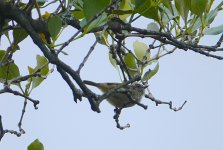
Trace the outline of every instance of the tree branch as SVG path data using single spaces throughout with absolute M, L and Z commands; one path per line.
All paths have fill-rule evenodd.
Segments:
M 2 118 L 0 114 L 0 142 L 3 136 L 4 136 L 4 130 L 3 129 Z
M 165 104 L 169 105 L 169 108 L 174 111 L 176 112 L 177 111 L 181 110 L 187 102 L 188 101 L 184 101 L 184 103 L 179 107 L 178 108 L 174 107 L 173 108 L 172 101 L 166 102 L 156 99 L 152 94 L 148 88 L 148 94 L 145 95 L 146 98 L 148 98 L 156 103 L 156 107 L 157 106 L 160 104 Z
M 59 67 L 69 74 L 77 83 L 83 91 L 88 98 L 89 101 L 91 105 L 91 108 L 93 111 L 100 112 L 98 106 L 95 101 L 96 98 L 94 93 L 89 89 L 83 83 L 80 77 L 77 72 L 74 71 L 71 67 L 60 60 L 54 52 L 55 51 L 50 50 L 46 47 L 41 39 L 38 34 L 33 27 L 30 20 L 31 18 L 24 13 L 23 11 L 12 5 L 8 3 L 5 3 L 1 0 L 0 1 L 0 14 L 7 18 L 9 18 L 14 20 L 18 23 L 25 29 L 32 39 L 34 43 L 38 46 L 43 53 L 45 57 L 49 60 L 50 63 L 54 64 L 58 67 Z
M 38 100 L 35 100 L 17 91 L 12 90 L 9 86 L 5 86 L 1 91 L 0 89 L 0 94 L 3 93 L 12 93 L 13 94 L 24 98 L 27 99 L 33 103 L 35 109 L 38 109 L 37 104 L 38 106 L 39 102 Z
M 67 83 L 72 91 L 74 100 L 77 104 L 77 100 L 78 98 L 81 102 L 82 99 L 82 96 L 83 94 L 80 90 L 76 88 L 72 81 L 70 79 L 66 72 L 59 67 L 57 67 L 58 72 L 60 73 L 62 77 Z
M 81 62 L 77 71 L 78 74 L 80 74 L 80 72 L 86 62 L 90 55 L 93 51 L 95 47 L 98 42 L 98 39 L 96 39 L 96 40 L 90 48 L 90 49 L 87 54 L 84 58 L 82 62 Z
M 189 50 L 188 49 L 206 56 L 215 58 L 221 60 L 223 59 L 223 57 L 221 56 L 210 54 L 209 52 L 223 51 L 223 49 L 219 48 L 216 48 L 212 46 L 206 46 L 194 44 L 187 43 L 180 41 L 179 41 L 175 38 L 170 35 L 171 34 L 166 33 L 153 31 L 149 31 L 147 30 L 134 27 L 129 27 L 127 28 L 131 31 L 134 31 L 140 34 L 134 34 L 135 37 L 150 37 L 155 39 L 163 43 L 169 44 L 175 46 L 180 49 L 187 50 Z M 134 36 L 130 34 L 131 35 L 127 35 L 127 37 L 130 36 Z

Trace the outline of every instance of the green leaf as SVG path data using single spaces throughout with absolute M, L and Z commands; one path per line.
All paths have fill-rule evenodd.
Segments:
M 99 26 L 101 26 L 105 24 L 106 24 L 106 23 L 108 19 L 106 14 L 104 13 L 96 19 L 89 25 L 85 31 L 85 33 L 87 33 L 93 29 Z
M 6 79 L 10 80 L 20 76 L 20 72 L 18 67 L 15 63 L 11 63 L 8 65 L 0 67 L 0 78 L 2 79 Z
M 147 25 L 147 30 L 150 31 L 155 31 L 159 32 L 159 28 L 158 24 L 154 23 L 156 22 L 152 22 Z
M 3 57 L 4 57 L 6 51 L 4 50 L 0 50 L 0 62 L 1 62 Z
M 29 65 L 28 68 L 29 74 L 33 74 L 35 71 L 36 70 L 31 67 Z
M 208 0 L 191 0 L 191 10 L 190 8 L 191 12 L 192 12 L 198 16 L 201 17 L 204 12 L 205 12 L 208 2 Z
M 166 8 L 171 9 L 171 4 L 172 6 L 171 1 L 173 0 L 162 0 L 163 5 L 164 5 Z
M 150 53 L 147 52 L 148 48 L 149 49 L 147 45 L 145 43 L 139 42 L 137 39 L 133 44 L 133 48 L 136 55 L 139 60 L 143 60 L 144 55 L 145 56 L 147 61 L 148 60 L 150 59 Z M 145 55 L 146 53 L 146 57 Z
M 168 23 L 169 23 L 169 20 L 170 22 L 173 18 L 177 18 L 179 15 L 179 14 L 176 8 L 173 4 L 171 4 L 171 8 L 170 9 L 166 7 L 160 6 L 160 10 L 161 8 L 163 12 L 163 16 L 161 17 L 162 21 L 162 22 L 164 25 Z
M 36 0 L 36 1 L 39 6 L 43 6 L 47 0 Z
M 49 72 L 49 67 L 47 63 L 48 63 L 48 60 L 43 56 L 37 55 L 36 58 L 37 62 L 37 66 L 34 69 L 30 67 L 28 67 L 29 73 L 32 74 L 39 69 L 41 69 L 40 74 L 42 76 L 46 76 Z M 33 89 L 37 87 L 41 84 L 44 79 L 43 77 L 33 77 L 31 78 L 32 84 L 32 89 Z
M 136 0 L 134 1 L 135 5 L 135 8 L 134 8 L 136 12 L 140 13 L 141 14 L 142 14 L 149 9 L 152 5 L 152 0 Z
M 91 19 L 104 8 L 109 5 L 111 0 L 83 0 L 84 4 L 83 5 L 83 11 L 86 19 L 89 20 Z
M 83 0 L 72 0 L 72 3 L 74 8 L 79 10 L 83 10 Z
M 29 91 L 32 81 L 29 79 L 25 86 L 25 94 L 26 92 L 28 96 L 30 94 Z M 28 93 L 29 93 L 29 94 L 28 95 Z
M 217 14 L 219 10 L 217 9 L 213 9 L 215 10 L 210 11 L 210 14 L 209 12 L 206 19 L 208 24 L 211 24 L 217 15 Z
M 131 5 L 131 0 L 122 0 L 120 5 L 120 9 L 118 10 L 116 11 L 118 11 L 118 15 L 121 15 L 119 16 L 121 20 L 123 20 L 129 17 L 132 13 L 133 9 Z
M 83 19 L 84 17 L 84 15 L 83 10 L 80 10 L 76 9 L 71 11 L 73 16 L 77 19 Z
M 218 9 L 213 9 L 215 10 L 210 11 L 210 13 L 208 13 L 206 20 L 207 24 L 211 24 L 217 15 L 218 11 Z M 200 18 L 198 19 L 197 20 L 192 28 L 192 32 L 196 31 L 198 29 L 202 26 L 201 19 Z
M 28 147 L 28 150 L 44 150 L 44 147 L 42 143 L 37 139 L 31 143 Z
M 33 77 L 31 78 L 29 78 L 27 84 L 25 85 L 25 89 L 26 93 L 30 93 L 28 92 L 30 89 L 30 87 L 33 82 Z M 35 71 L 36 70 L 31 67 L 29 65 L 28 68 L 29 74 L 33 74 Z
M 37 87 L 41 84 L 44 79 L 41 77 L 33 77 L 32 80 L 32 89 L 36 88 Z
M 108 39 L 108 32 L 98 32 L 94 33 L 96 38 L 99 38 L 99 41 L 98 42 L 103 45 L 109 46 Z
M 113 57 L 112 59 L 112 55 L 113 54 L 109 53 L 109 59 L 110 63 L 114 66 L 112 67 L 115 67 L 116 69 L 117 65 L 116 61 Z
M 82 29 L 87 23 L 87 22 L 86 18 L 85 18 L 81 20 L 80 25 Z
M 182 17 L 185 22 L 187 21 L 188 14 L 190 9 L 190 0 L 175 0 L 175 4 L 176 8 L 177 9 L 179 13 Z M 191 1 L 195 1 L 197 0 L 193 0 Z
M 208 13 L 206 19 L 205 17 L 205 21 L 204 19 L 202 23 L 201 20 L 201 18 L 197 19 L 197 20 L 192 28 L 192 32 L 193 32 L 200 28 L 201 26 L 202 28 L 202 24 L 203 22 L 203 26 L 207 26 L 211 24 L 214 20 L 218 13 L 221 9 L 219 9 L 218 5 L 216 8 L 212 10 Z M 221 6 L 220 4 L 219 6 Z M 222 3 L 223 5 L 223 2 Z
M 210 28 L 205 30 L 204 33 L 206 35 L 217 35 L 223 33 L 223 25 L 221 25 L 219 26 Z
M 147 0 L 132 0 L 133 4 L 135 4 L 135 6 L 134 10 L 141 15 L 147 18 L 153 19 L 158 22 L 159 22 L 158 6 L 160 2 L 161 1 Z
M 131 53 L 127 53 L 124 57 L 124 61 L 127 67 L 133 69 L 137 69 L 137 67 L 135 59 Z
M 127 53 L 124 57 L 124 60 L 126 67 L 127 65 L 128 71 L 132 77 L 136 74 L 138 70 L 137 71 L 137 66 L 136 61 L 132 54 L 131 53 Z
M 54 42 L 57 38 L 57 37 L 61 30 L 62 26 L 62 22 L 59 16 L 53 16 L 53 17 L 49 19 L 48 26 L 49 31 L 51 36 Z
M 22 28 L 18 28 L 20 29 L 14 29 L 13 32 L 14 44 L 16 45 L 25 39 L 28 35 L 26 31 Z
M 152 19 L 158 22 L 159 22 L 159 18 L 158 7 L 151 7 L 150 9 L 145 12 L 146 13 L 140 14 L 143 15 L 145 17 Z
M 0 78 L 5 80 L 6 79 L 10 80 L 12 79 L 20 76 L 20 72 L 18 66 L 14 63 L 10 63 L 7 65 L 1 66 L 0 69 Z M 0 62 L 1 62 L 6 52 L 7 51 L 1 50 L 0 51 Z
M 146 81 L 150 79 L 157 73 L 159 69 L 159 65 L 158 61 L 154 61 L 156 64 L 154 68 L 153 69 L 149 69 L 144 75 L 142 79 L 144 81 Z
M 36 57 L 37 63 L 37 67 L 34 69 L 36 70 L 41 68 L 40 74 L 43 75 L 43 76 L 48 74 L 49 72 L 49 67 L 47 63 L 48 63 L 48 62 L 47 58 L 43 56 L 37 55 Z M 44 66 L 46 67 L 43 67 Z

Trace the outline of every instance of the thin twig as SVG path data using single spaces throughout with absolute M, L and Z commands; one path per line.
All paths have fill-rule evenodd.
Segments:
M 145 62 L 145 64 L 147 64 L 155 60 L 159 60 L 160 58 L 173 53 L 177 48 L 176 46 L 175 48 L 174 48 L 171 50 L 166 52 L 166 53 L 159 55 L 156 56 L 152 58 Z
M 128 122 L 125 126 L 121 126 L 119 122 L 119 118 L 122 110 L 124 108 L 116 108 L 114 109 L 115 115 L 112 117 L 114 118 L 116 123 L 116 127 L 121 130 L 125 129 L 130 127 L 130 125 Z
M 127 80 L 125 76 L 124 69 L 122 67 L 122 62 L 121 64 L 120 59 L 117 58 L 117 51 L 116 50 L 117 48 L 112 45 L 111 47 L 110 45 L 110 52 L 112 55 L 112 57 L 115 61 L 118 66 L 119 66 L 123 76 L 125 82 Z
M 95 47 L 98 42 L 98 39 L 96 39 L 96 40 L 90 48 L 87 54 L 84 58 L 82 62 L 81 62 L 77 71 L 76 71 L 79 75 L 82 68 L 83 68 L 90 55 L 93 51 Z
M 184 101 L 184 102 L 181 106 L 177 108 L 172 106 L 172 101 L 166 102 L 156 99 L 152 94 L 148 88 L 148 94 L 145 95 L 146 98 L 148 98 L 156 103 L 156 107 L 157 106 L 160 104 L 165 104 L 169 105 L 169 108 L 174 111 L 176 112 L 177 111 L 181 110 L 187 102 L 188 101 Z
M 125 62 L 124 62 L 123 58 L 121 54 L 121 40 L 119 40 L 119 42 L 117 44 L 117 50 L 116 51 L 118 56 L 121 63 L 120 62 L 120 67 L 124 74 L 124 70 L 128 76 L 128 78 L 130 81 L 132 77 L 131 76 Z M 123 74 L 123 76 L 125 80 L 125 76 Z
M 10 130 L 6 129 L 5 131 L 4 129 L 4 134 L 8 133 L 16 135 L 18 137 L 22 136 L 21 135 L 21 133 L 14 130 Z
M 37 104 L 38 106 L 39 102 L 38 100 L 35 100 L 17 91 L 12 90 L 10 87 L 6 86 L 5 85 L 4 89 L 0 90 L 0 93 L 12 93 L 12 94 L 20 96 L 27 99 L 33 103 L 35 109 L 38 109 Z
M 59 0 L 55 0 L 51 2 L 49 2 L 49 3 L 45 5 L 40 7 L 40 8 L 44 8 L 52 4 L 57 2 Z
M 0 142 L 1 140 L 6 133 L 9 133 L 14 134 L 19 137 L 20 135 L 21 137 L 21 133 L 17 132 L 17 131 L 5 129 L 4 131 L 2 123 L 2 118 L 0 114 Z
M 42 16 L 38 5 L 36 1 L 37 0 L 34 0 L 34 4 L 38 14 L 40 20 L 42 20 Z
M 25 130 L 22 129 L 22 122 L 24 117 L 27 104 L 27 99 L 25 98 L 24 102 L 21 116 L 18 124 L 19 130 L 21 134 L 25 134 Z
M 132 54 L 132 55 L 135 59 L 135 61 L 136 59 L 138 63 L 140 60 L 135 56 L 131 50 L 124 45 L 125 44 L 120 43 L 122 47 L 126 50 L 131 54 Z M 110 37 L 115 41 L 118 43 L 118 40 L 115 38 L 109 33 Z
M 4 130 L 3 129 L 2 118 L 0 114 L 0 142 L 3 136 L 4 136 Z
M 194 44 L 186 43 L 182 41 L 178 41 L 177 39 L 173 37 L 168 33 L 158 32 L 154 31 L 150 31 L 138 28 L 133 27 L 132 26 L 130 30 L 133 31 L 138 32 L 138 34 L 130 34 L 125 37 L 132 37 L 130 36 L 138 37 L 142 37 L 142 38 L 146 37 L 150 37 L 155 39 L 163 43 L 169 44 L 175 46 L 180 49 L 187 50 L 191 50 L 197 53 L 199 53 L 206 56 L 214 58 L 221 60 L 223 60 L 223 57 L 221 56 L 215 55 L 208 52 L 210 52 L 223 51 L 223 49 L 218 49 L 212 46 L 207 46 Z
M 215 47 L 220 47 L 222 42 L 223 42 L 223 32 L 220 38 L 216 44 Z
M 43 68 L 44 70 L 44 66 L 45 68 L 48 64 L 49 66 L 49 62 L 46 62 L 46 63 L 42 65 L 42 66 L 37 69 L 31 74 L 23 76 L 20 76 L 9 81 L 9 84 L 18 83 L 20 83 L 22 81 L 26 81 L 30 78 L 39 76 L 40 78 L 41 76 L 41 74 L 40 73 Z

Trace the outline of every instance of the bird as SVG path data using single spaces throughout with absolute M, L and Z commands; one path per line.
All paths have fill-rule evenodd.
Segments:
M 136 83 L 132 83 L 134 84 L 124 86 L 119 89 L 118 90 L 113 92 L 107 99 L 108 102 L 115 107 L 120 108 L 125 108 L 134 106 L 135 104 L 140 102 L 145 92 L 145 86 L 141 85 L 143 84 Z M 84 80 L 83 82 L 87 85 L 88 85 L 96 87 L 104 93 L 106 93 L 113 89 L 114 89 L 121 86 L 124 83 L 97 83 L 92 81 Z

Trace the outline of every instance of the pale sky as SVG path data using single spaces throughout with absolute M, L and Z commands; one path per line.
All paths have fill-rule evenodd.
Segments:
M 8 134 L 5 135 L 0 144 L 0 150 L 25 150 L 29 144 L 37 138 L 44 144 L 45 150 L 60 149 L 94 149 L 101 150 L 126 149 L 130 150 L 141 149 L 164 150 L 191 150 L 200 149 L 204 150 L 217 149 L 223 149 L 223 122 L 221 118 L 223 113 L 223 103 L 222 98 L 223 80 L 222 61 L 200 55 L 190 51 L 177 50 L 174 54 L 169 55 L 160 60 L 160 69 L 157 75 L 151 79 L 149 88 L 155 97 L 164 101 L 172 101 L 174 106 L 180 106 L 186 99 L 188 102 L 180 112 L 174 112 L 166 105 L 155 106 L 155 104 L 149 100 L 144 98 L 142 102 L 148 106 L 147 111 L 137 106 L 124 110 L 120 119 L 121 124 L 130 123 L 131 127 L 122 131 L 116 128 L 113 118 L 113 107 L 105 101 L 100 105 L 101 113 L 95 113 L 90 108 L 89 102 L 85 99 L 81 102 L 75 103 L 72 98 L 72 94 L 69 88 L 60 76 L 55 70 L 39 88 L 35 89 L 31 95 L 32 98 L 40 100 L 39 110 L 35 110 L 30 102 L 22 125 L 27 133 L 19 137 Z M 120 82 L 119 75 L 109 62 L 108 57 L 108 50 L 103 46 L 97 46 L 81 73 L 81 78 L 99 82 Z M 17 125 L 22 109 L 23 103 L 23 99 L 9 94 L 0 94 L 0 113 L 2 117 L 4 128 L 18 130 Z M 65 51 L 70 55 L 60 57 L 74 68 L 78 66 L 94 41 L 90 36 L 72 43 Z M 21 68 L 22 75 L 28 74 L 26 65 L 35 66 L 35 54 L 42 54 L 35 45 L 34 47 L 30 39 L 26 39 L 21 45 L 21 50 L 16 54 L 15 61 Z M 215 45 L 220 36 L 209 36 L 202 41 L 202 44 L 211 45 Z M 150 21 L 141 20 L 137 25 L 145 29 Z M 65 38 L 70 37 L 76 30 L 69 28 L 64 35 Z M 222 13 L 221 13 L 213 25 L 222 25 Z M 150 45 L 150 41 L 143 39 L 138 39 Z M 92 89 L 99 94 L 99 90 Z M 128 47 L 132 48 L 131 42 Z

